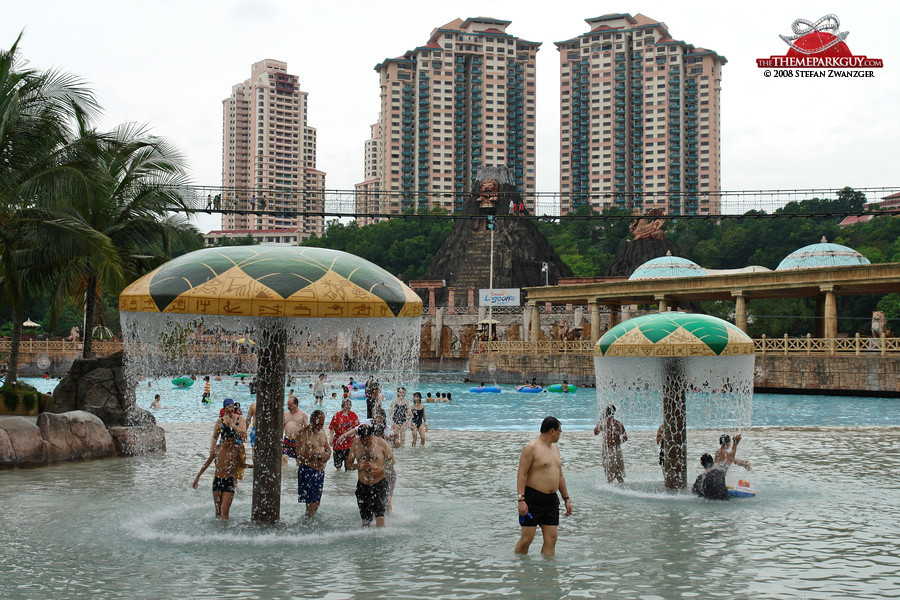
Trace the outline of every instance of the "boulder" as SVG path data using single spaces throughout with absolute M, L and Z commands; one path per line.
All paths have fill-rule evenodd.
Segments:
M 0 466 L 6 467 L 17 466 L 39 465 L 44 462 L 42 438 L 40 428 L 35 424 L 35 420 L 19 416 L 0 418 Z
M 115 448 L 112 438 L 103 422 L 95 415 L 86 411 L 72 411 L 58 414 L 45 412 L 39 415 L 37 421 L 44 447 L 44 461 L 51 462 L 110 457 L 115 455 Z
M 129 427 L 110 427 L 109 432 L 112 437 L 117 455 L 130 456 L 139 455 L 152 452 L 166 452 L 166 446 L 165 431 L 157 425 L 144 425 Z
M 83 410 L 98 416 L 108 427 L 121 426 L 155 425 L 155 419 L 151 412 L 137 407 L 133 390 L 128 387 L 123 369 L 124 355 L 120 352 L 107 357 L 75 360 L 68 373 L 54 390 L 52 401 L 46 410 L 50 412 L 60 413 L 78 410 Z

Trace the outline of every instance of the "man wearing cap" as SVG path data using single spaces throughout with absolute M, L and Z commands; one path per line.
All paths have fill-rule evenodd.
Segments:
M 363 526 L 369 526 L 374 516 L 376 527 L 384 527 L 384 517 L 387 506 L 389 490 L 385 471 L 392 466 L 394 461 L 393 453 L 385 440 L 373 434 L 372 427 L 368 425 L 361 425 L 357 430 L 357 437 L 351 445 L 346 464 L 346 470 L 358 469 L 358 482 L 356 492 L 357 501 Z
M 298 502 L 306 502 L 306 518 L 312 518 L 320 504 L 324 483 L 325 474 L 324 469 L 331 455 L 331 449 L 323 429 L 325 418 L 324 412 L 320 410 L 314 410 L 311 415 L 309 425 L 300 429 L 297 435 L 298 495 Z
M 223 402 L 223 407 L 221 416 L 217 419 L 211 440 L 210 449 L 211 454 L 215 449 L 216 443 L 220 436 L 224 439 L 227 435 L 233 437 L 236 435 L 242 439 L 245 435 L 245 426 L 243 421 L 235 410 L 235 405 L 234 400 L 230 398 L 226 398 Z

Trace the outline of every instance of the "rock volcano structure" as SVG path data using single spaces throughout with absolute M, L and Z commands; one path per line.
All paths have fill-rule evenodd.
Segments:
M 447 288 L 464 289 L 470 287 L 485 289 L 490 286 L 491 231 L 487 227 L 490 216 L 494 225 L 494 267 L 493 288 L 498 289 L 544 285 L 545 277 L 541 267 L 547 262 L 549 271 L 547 277 L 550 285 L 558 283 L 560 277 L 572 277 L 572 271 L 561 259 L 532 220 L 524 218 L 524 203 L 512 180 L 507 167 L 479 169 L 473 192 L 463 205 L 463 214 L 472 215 L 472 219 L 458 219 L 447 239 L 436 254 L 431 266 L 423 279 L 444 280 Z M 442 302 L 445 288 L 437 291 L 437 301 Z

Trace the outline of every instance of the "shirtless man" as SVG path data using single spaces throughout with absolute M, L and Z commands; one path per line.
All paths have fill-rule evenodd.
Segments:
M 345 467 L 348 470 L 358 469 L 358 480 L 356 492 L 357 501 L 363 526 L 369 526 L 374 516 L 377 527 L 384 527 L 385 523 L 384 517 L 388 502 L 389 484 L 386 475 L 386 469 L 392 467 L 394 460 L 393 453 L 385 440 L 373 434 L 371 426 L 361 425 L 357 430 L 357 437 L 352 443 Z
M 324 401 L 325 389 L 325 373 L 320 373 L 313 386 L 314 405 L 323 405 Z
M 615 480 L 620 483 L 624 482 L 625 467 L 621 449 L 621 444 L 628 440 L 624 427 L 621 422 L 614 418 L 616 409 L 614 405 L 608 405 L 605 410 L 605 415 L 594 428 L 594 436 L 603 433 L 602 459 L 603 467 L 609 484 Z
M 566 518 L 572 514 L 572 508 L 561 466 L 561 460 L 557 443 L 561 434 L 561 423 L 554 417 L 546 417 L 541 425 L 539 437 L 528 444 L 521 454 L 517 475 L 518 509 L 521 527 L 521 535 L 515 547 L 515 554 L 527 554 L 536 532 L 536 527 L 540 524 L 543 540 L 541 552 L 544 555 L 555 555 L 559 518 L 559 502 L 557 491 L 561 494 L 564 502 Z
M 297 398 L 290 396 L 287 401 L 287 406 L 288 410 L 284 412 L 283 421 L 283 465 L 287 465 L 288 458 L 297 458 L 296 449 L 296 437 L 301 428 L 306 427 L 309 422 L 307 414 L 301 409 L 299 409 Z
M 331 450 L 325 433 L 323 429 L 325 418 L 324 411 L 316 410 L 311 413 L 309 425 L 300 429 L 296 438 L 297 463 L 298 467 L 298 502 L 306 502 L 306 518 L 312 518 L 320 504 L 324 483 L 324 468 L 331 456 Z
M 211 451 L 208 458 L 193 482 L 193 488 L 197 490 L 200 477 L 214 460 L 216 462 L 215 475 L 212 488 L 216 517 L 225 520 L 229 519 L 230 507 L 233 501 L 235 489 L 235 479 L 238 471 L 247 468 L 253 468 L 253 465 L 246 464 L 241 457 L 238 447 L 235 443 L 236 439 L 236 434 L 233 429 L 228 433 L 223 435 L 223 441 Z

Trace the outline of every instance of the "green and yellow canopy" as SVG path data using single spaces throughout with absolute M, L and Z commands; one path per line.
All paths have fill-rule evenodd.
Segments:
M 731 323 L 708 315 L 676 312 L 665 312 L 638 317 L 624 322 L 609 330 L 595 345 L 595 356 L 614 357 L 676 357 L 747 355 L 754 353 L 753 340 Z
M 203 249 L 176 258 L 131 284 L 119 296 L 119 311 L 235 316 L 258 316 L 324 318 L 381 318 L 422 316 L 422 302 L 415 292 L 391 274 L 370 262 L 348 253 L 322 248 L 287 246 L 272 247 L 245 246 Z

